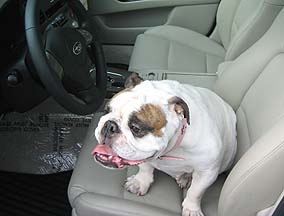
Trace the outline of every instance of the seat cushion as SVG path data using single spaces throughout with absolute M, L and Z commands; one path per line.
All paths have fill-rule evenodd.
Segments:
M 141 197 L 132 194 L 124 190 L 123 186 L 124 182 L 127 177 L 136 173 L 137 169 L 135 166 L 128 169 L 120 170 L 110 170 L 105 168 L 94 162 L 91 152 L 95 146 L 96 142 L 93 134 L 99 118 L 101 114 L 97 113 L 88 132 L 84 145 L 80 154 L 70 182 L 68 192 L 69 199 L 73 209 L 72 216 L 110 216 L 127 215 L 131 216 L 135 215 L 142 216 L 168 216 L 177 216 L 181 214 L 181 205 L 183 198 L 183 191 L 177 185 L 174 179 L 159 171 L 155 172 L 155 181 L 146 195 Z M 206 215 L 214 216 L 217 215 L 218 198 L 224 181 L 224 177 L 220 177 L 217 181 L 208 191 L 203 200 L 202 207 Z
M 225 57 L 225 49 L 220 44 L 203 35 L 181 27 L 167 25 L 155 27 L 138 36 L 135 45 L 133 53 L 131 58 L 129 70 L 139 72 L 153 69 L 157 69 L 181 72 L 204 73 L 216 73 L 219 63 L 223 62 Z

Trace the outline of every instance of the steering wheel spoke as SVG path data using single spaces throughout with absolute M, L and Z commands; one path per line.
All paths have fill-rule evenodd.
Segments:
M 87 46 L 91 44 L 93 41 L 93 37 L 91 33 L 87 30 L 82 28 L 78 28 L 76 29 L 84 38 Z
M 49 64 L 51 67 L 55 72 L 61 81 L 63 79 L 64 75 L 64 71 L 63 67 L 60 63 L 55 56 L 48 51 L 46 49 L 46 56 L 48 60 Z
M 76 96 L 80 98 L 82 100 L 87 104 L 93 103 L 95 100 L 96 95 L 94 93 L 96 89 L 96 86 L 94 84 L 88 89 L 87 89 L 77 92 Z

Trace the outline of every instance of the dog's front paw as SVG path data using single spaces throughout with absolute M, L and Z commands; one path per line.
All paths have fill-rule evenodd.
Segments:
M 201 210 L 195 210 L 185 209 L 183 208 L 182 216 L 204 216 L 204 215 Z
M 124 186 L 126 190 L 139 196 L 141 196 L 145 195 L 148 191 L 150 186 L 153 181 L 145 179 L 138 179 L 140 178 L 136 176 L 138 175 L 134 175 L 132 176 L 127 178 L 126 182 Z
M 190 173 L 186 173 L 179 175 L 176 177 L 176 181 L 180 188 L 184 189 L 185 188 L 189 188 L 191 184 L 192 178 L 192 174 Z
M 182 204 L 183 207 L 182 212 L 182 216 L 204 216 L 200 207 L 201 206 L 197 204 L 189 201 L 186 199 L 185 199 Z

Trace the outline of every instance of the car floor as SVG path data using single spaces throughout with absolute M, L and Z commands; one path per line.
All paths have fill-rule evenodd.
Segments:
M 68 184 L 72 173 L 72 171 L 67 171 L 54 174 L 44 175 L 26 174 L 22 174 L 6 172 L 0 172 L 0 215 L 3 216 L 71 216 L 71 207 L 68 200 L 67 193 Z
M 0 216 L 71 216 L 71 208 L 67 195 L 69 181 L 78 155 L 81 149 L 81 144 L 85 137 L 92 115 L 84 116 L 76 116 L 69 113 L 58 105 L 53 99 L 49 99 L 37 107 L 30 111 L 22 114 L 12 113 L 5 114 L 0 120 Z
M 82 116 L 66 113 L 47 113 L 43 112 L 39 113 L 19 113 L 14 112 L 5 114 L 3 118 L 0 121 L 0 170 L 3 171 L 36 174 L 48 174 L 71 170 L 73 169 L 78 155 L 81 149 L 87 130 L 92 119 L 92 115 Z

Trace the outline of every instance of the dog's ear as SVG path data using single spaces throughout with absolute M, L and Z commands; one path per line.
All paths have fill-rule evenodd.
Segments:
M 125 82 L 124 86 L 126 87 L 124 88 L 134 88 L 134 87 L 144 81 L 143 80 L 141 77 L 140 78 L 138 74 L 133 72 L 127 79 Z
M 175 97 L 177 96 L 170 98 L 168 101 L 169 105 L 173 107 L 171 108 L 179 115 L 183 115 L 183 117 L 187 119 L 187 123 L 190 124 L 190 115 L 188 106 L 184 100 L 179 97 Z

